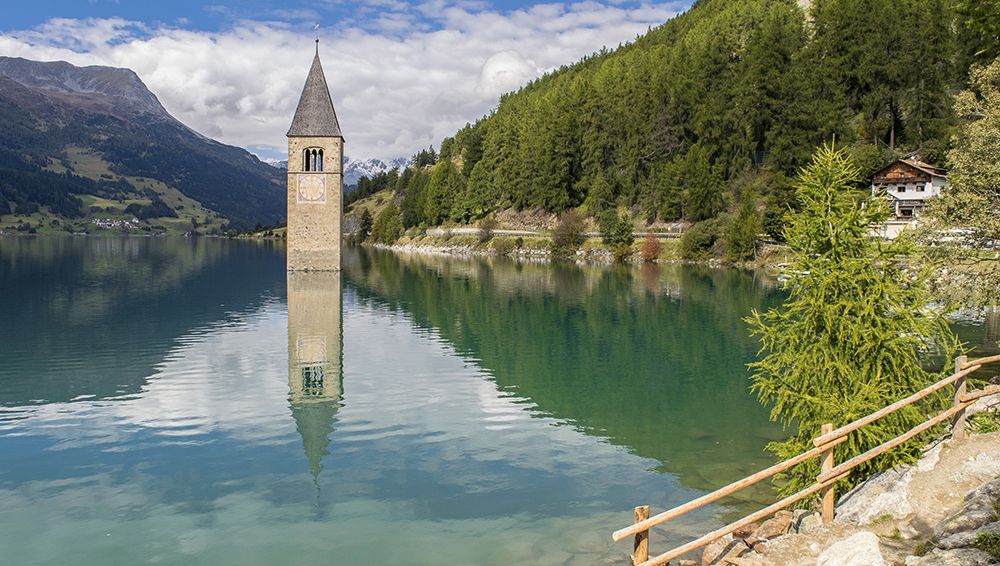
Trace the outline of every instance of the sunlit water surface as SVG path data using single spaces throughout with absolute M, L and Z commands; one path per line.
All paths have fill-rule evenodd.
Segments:
M 610 532 L 630 522 L 632 506 L 647 503 L 662 511 L 750 473 L 771 462 L 762 447 L 782 435 L 747 390 L 746 364 L 756 349 L 741 319 L 754 307 L 777 305 L 785 295 L 771 280 L 752 273 L 678 266 L 614 269 L 394 254 L 348 249 L 343 274 L 286 277 L 282 248 L 253 242 L 127 238 L 0 239 L 0 564 L 269 564 L 625 564 L 629 543 L 611 543 Z M 764 488 L 690 515 L 653 534 L 653 550 L 662 550 L 764 503 L 770 493 Z M 996 340 L 996 320 L 961 325 L 963 336 L 983 349 Z

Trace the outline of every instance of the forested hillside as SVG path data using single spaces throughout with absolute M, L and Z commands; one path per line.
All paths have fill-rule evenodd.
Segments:
M 807 12 L 794 0 L 701 0 L 683 14 L 616 50 L 605 50 L 542 77 L 514 93 L 502 97 L 496 111 L 442 141 L 436 164 L 406 170 L 394 181 L 404 227 L 475 220 L 501 208 L 541 208 L 556 212 L 579 206 L 592 215 L 626 205 L 644 221 L 724 219 L 742 209 L 778 236 L 783 212 L 795 204 L 787 181 L 821 143 L 835 137 L 868 173 L 893 157 L 917 152 L 924 161 L 943 165 L 954 123 L 952 96 L 965 82 L 970 64 L 989 61 L 997 55 L 1000 3 L 969 0 L 815 0 Z

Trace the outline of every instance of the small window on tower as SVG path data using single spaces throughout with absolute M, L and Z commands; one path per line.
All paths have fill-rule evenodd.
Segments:
M 319 172 L 323 171 L 323 150 L 320 148 L 308 148 L 304 150 L 303 170 L 307 172 Z

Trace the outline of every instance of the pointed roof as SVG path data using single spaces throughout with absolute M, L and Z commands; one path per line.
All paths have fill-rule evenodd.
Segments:
M 317 49 L 289 130 L 286 135 L 294 136 L 343 137 L 341 131 L 319 57 L 317 40 Z
M 322 402 L 320 403 L 311 403 L 293 404 L 291 409 L 297 430 L 302 439 L 304 451 L 313 477 L 317 480 L 322 468 L 322 459 L 329 454 L 330 435 L 333 431 L 337 419 L 336 415 L 339 409 L 339 404 L 335 402 Z

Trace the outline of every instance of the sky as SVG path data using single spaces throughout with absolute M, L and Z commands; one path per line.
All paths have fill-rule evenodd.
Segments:
M 573 3 L 533 3 L 528 0 L 366 0 L 362 1 L 328 0 L 270 2 L 251 0 L 209 2 L 126 0 L 49 0 L 43 3 L 9 2 L 0 21 L 0 54 L 42 61 L 63 60 L 78 65 L 106 65 L 132 68 L 172 115 L 202 134 L 268 158 L 285 158 L 287 131 L 312 58 L 318 33 L 320 54 L 346 142 L 346 153 L 355 159 L 409 157 L 495 109 L 499 97 L 552 70 L 603 48 L 625 43 L 688 8 L 692 0 L 589 0 Z

